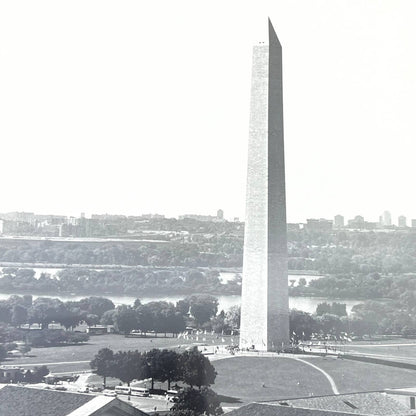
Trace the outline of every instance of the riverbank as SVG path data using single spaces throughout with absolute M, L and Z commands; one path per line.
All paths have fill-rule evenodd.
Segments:
M 141 296 L 117 296 L 113 294 L 102 294 L 98 293 L 82 295 L 68 294 L 63 294 L 49 295 L 45 293 L 40 294 L 26 293 L 0 293 L 0 301 L 8 299 L 11 295 L 18 295 L 20 296 L 30 294 L 35 299 L 39 297 L 50 297 L 57 298 L 63 302 L 70 301 L 78 301 L 83 298 L 90 296 L 100 296 L 110 299 L 116 306 L 121 305 L 132 305 L 137 298 L 140 299 L 141 303 L 146 303 L 154 301 L 163 301 L 175 303 L 184 298 L 188 295 L 172 295 L 174 294 L 164 295 L 159 293 L 152 296 L 145 295 Z M 337 302 L 346 304 L 347 313 L 350 314 L 353 306 L 363 302 L 362 300 L 352 299 L 348 300 L 344 300 L 333 298 L 313 297 L 289 297 L 289 307 L 309 313 L 315 313 L 318 304 L 326 302 L 328 303 Z M 218 311 L 222 310 L 227 311 L 232 307 L 241 305 L 241 295 L 221 295 L 216 297 L 218 300 Z
M 220 273 L 227 273 L 242 274 L 242 267 L 205 267 L 165 266 L 133 265 L 107 264 L 74 264 L 54 263 L 34 262 L 36 263 L 14 262 L 0 262 L 0 268 L 10 267 L 13 268 L 38 269 L 60 269 L 75 268 L 99 270 L 112 269 L 116 270 L 129 269 L 143 269 L 166 270 L 184 270 L 195 269 L 203 271 L 217 271 Z M 318 278 L 323 276 L 317 270 L 289 270 L 287 274 L 295 276 L 313 276 Z

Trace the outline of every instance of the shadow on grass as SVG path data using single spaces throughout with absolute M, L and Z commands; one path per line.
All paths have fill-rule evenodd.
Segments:
M 241 399 L 229 396 L 226 396 L 218 394 L 218 399 L 219 397 L 220 402 L 225 403 L 242 403 Z

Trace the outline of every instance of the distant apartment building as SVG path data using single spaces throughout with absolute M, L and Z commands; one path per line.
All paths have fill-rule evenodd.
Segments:
M 344 217 L 341 215 L 336 215 L 334 218 L 334 228 L 338 228 L 337 229 L 345 227 L 344 226 Z
M 357 230 L 373 230 L 377 228 L 378 227 L 378 223 L 377 222 L 373 222 L 365 221 L 364 217 L 358 215 L 353 218 L 355 219 L 348 220 L 348 223 L 347 228 Z
M 220 208 L 217 212 L 217 219 L 223 220 L 224 218 L 224 211 L 221 209 Z
M 388 211 L 384 211 L 383 214 L 382 221 L 382 225 L 385 226 L 391 226 L 392 224 L 391 213 Z
M 100 214 L 92 214 L 91 217 L 92 220 L 107 221 L 115 222 L 119 221 L 127 219 L 126 218 L 126 216 L 122 215 L 101 214 Z
M 164 215 L 156 214 L 143 214 L 138 218 L 143 219 L 149 220 L 152 219 L 164 219 L 165 217 Z
M 307 223 L 305 224 L 305 228 L 307 231 L 311 231 L 328 232 L 332 230 L 333 226 L 333 222 L 334 221 L 321 218 L 322 219 L 307 219 Z
M 33 224 L 35 221 L 35 214 L 32 212 L 10 212 L 2 214 L 1 213 L 1 218 L 4 220 L 16 222 L 21 222 Z
M 67 218 L 67 225 L 75 226 L 78 225 L 79 221 L 78 218 L 71 216 Z
M 412 219 L 411 222 L 411 226 L 412 228 L 416 228 L 416 219 Z
M 4 220 L 0 219 L 0 234 L 3 234 L 4 224 Z
M 365 227 L 365 221 L 363 216 L 357 215 L 352 219 L 348 220 L 348 228 L 357 229 L 364 229 Z
M 206 215 L 190 214 L 180 215 L 179 218 L 181 220 L 189 219 L 193 220 L 207 222 L 215 221 L 219 222 L 220 221 L 225 221 L 222 219 L 218 218 L 218 216 Z
M 405 216 L 402 215 L 398 217 L 398 225 L 400 228 L 404 228 L 407 227 L 407 220 Z
M 373 230 L 377 228 L 378 228 L 378 223 L 376 222 L 371 222 L 365 221 L 364 224 L 364 229 L 369 230 Z
M 35 215 L 35 220 L 37 224 L 52 225 L 59 225 L 63 224 L 67 222 L 67 218 L 66 216 L 56 215 Z

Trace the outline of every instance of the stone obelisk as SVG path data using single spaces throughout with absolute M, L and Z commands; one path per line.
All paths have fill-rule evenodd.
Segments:
M 271 351 L 280 349 L 289 342 L 288 278 L 287 269 L 287 237 L 283 124 L 282 65 L 282 48 L 272 25 L 269 19 L 269 45 L 258 45 L 253 48 L 253 58 L 250 118 L 245 230 L 242 291 L 240 339 L 240 347 Z

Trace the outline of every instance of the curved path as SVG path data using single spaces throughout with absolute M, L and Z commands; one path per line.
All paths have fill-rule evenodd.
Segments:
M 299 361 L 312 367 L 321 372 L 328 380 L 330 384 L 334 394 L 336 395 L 340 394 L 334 381 L 332 377 L 325 371 L 319 367 L 309 362 L 299 358 L 291 357 L 287 356 L 284 358 L 290 358 L 294 360 Z

